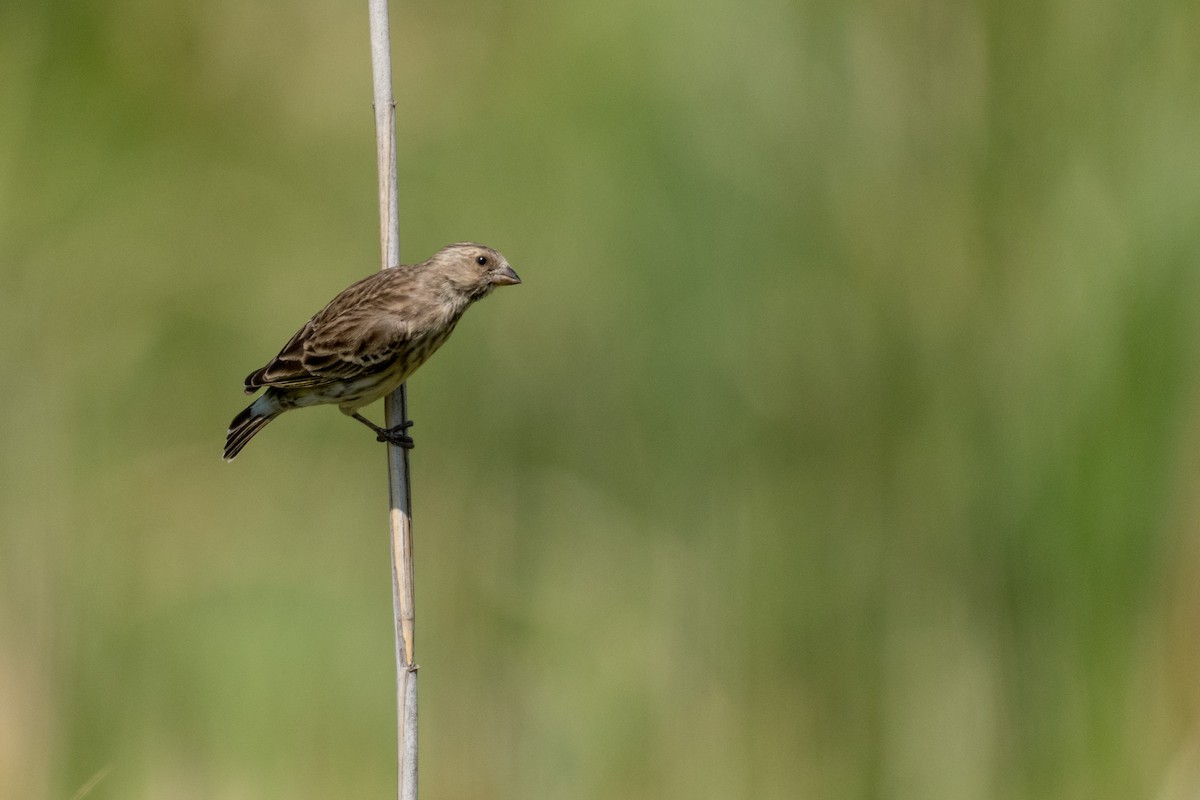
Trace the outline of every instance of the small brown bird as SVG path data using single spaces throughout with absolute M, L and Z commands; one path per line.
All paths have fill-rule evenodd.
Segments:
M 230 462 L 259 430 L 285 410 L 323 404 L 337 404 L 341 411 L 374 430 L 378 439 L 410 449 L 414 442 L 405 432 L 411 421 L 386 430 L 360 415 L 358 410 L 395 390 L 446 341 L 468 306 L 488 295 L 496 286 L 520 284 L 520 278 L 500 253 L 477 243 L 459 243 L 445 247 L 423 263 L 381 270 L 351 285 L 311 318 L 269 363 L 245 378 L 245 393 L 252 394 L 263 386 L 268 390 L 234 418 L 227 433 L 223 459 Z

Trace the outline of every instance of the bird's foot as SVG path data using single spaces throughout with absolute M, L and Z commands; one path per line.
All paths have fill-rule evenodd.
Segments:
M 405 449 L 413 449 L 415 445 L 413 438 L 404 432 L 413 425 L 413 421 L 409 420 L 390 428 L 379 428 L 377 431 L 377 441 L 389 443 Z
M 412 449 L 415 445 L 412 438 L 404 432 L 415 423 L 411 420 L 407 420 L 390 428 L 384 428 L 376 425 L 356 412 L 349 415 L 374 431 L 377 435 L 377 441 L 389 443 L 405 449 Z

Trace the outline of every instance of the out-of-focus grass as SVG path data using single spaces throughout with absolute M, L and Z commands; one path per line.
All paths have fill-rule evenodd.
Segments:
M 468 237 L 502 248 L 526 281 L 473 310 L 451 343 L 412 383 L 424 790 L 436 797 L 1182 798 L 1196 792 L 1197 420 L 1200 176 L 1195 7 L 1184 2 L 839 4 L 664 1 L 583 6 L 453 3 L 393 9 L 405 257 Z M 387 797 L 393 781 L 391 654 L 383 452 L 330 409 L 282 418 L 232 466 L 218 459 L 224 427 L 243 402 L 239 382 L 330 296 L 378 262 L 365 13 L 313 4 L 7 3 L 0 11 L 0 359 L 8 387 L 0 411 L 0 798 L 66 797 L 107 767 L 91 798 Z

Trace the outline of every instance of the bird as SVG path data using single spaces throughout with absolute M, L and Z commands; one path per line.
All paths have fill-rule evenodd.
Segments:
M 379 270 L 346 288 L 301 327 L 273 359 L 244 378 L 245 394 L 267 389 L 230 422 L 222 458 L 231 462 L 260 430 L 286 410 L 330 403 L 375 432 L 378 440 L 411 450 L 414 440 L 406 433 L 411 420 L 386 429 L 361 416 L 359 410 L 395 390 L 445 342 L 468 307 L 500 286 L 520 284 L 521 280 L 501 252 L 476 242 L 461 242 L 444 247 L 424 262 Z

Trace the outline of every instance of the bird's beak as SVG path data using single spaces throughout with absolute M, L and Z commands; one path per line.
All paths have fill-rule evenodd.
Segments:
M 494 272 L 491 280 L 494 285 L 511 285 L 520 284 L 521 280 L 515 271 L 507 263 L 502 268 Z

